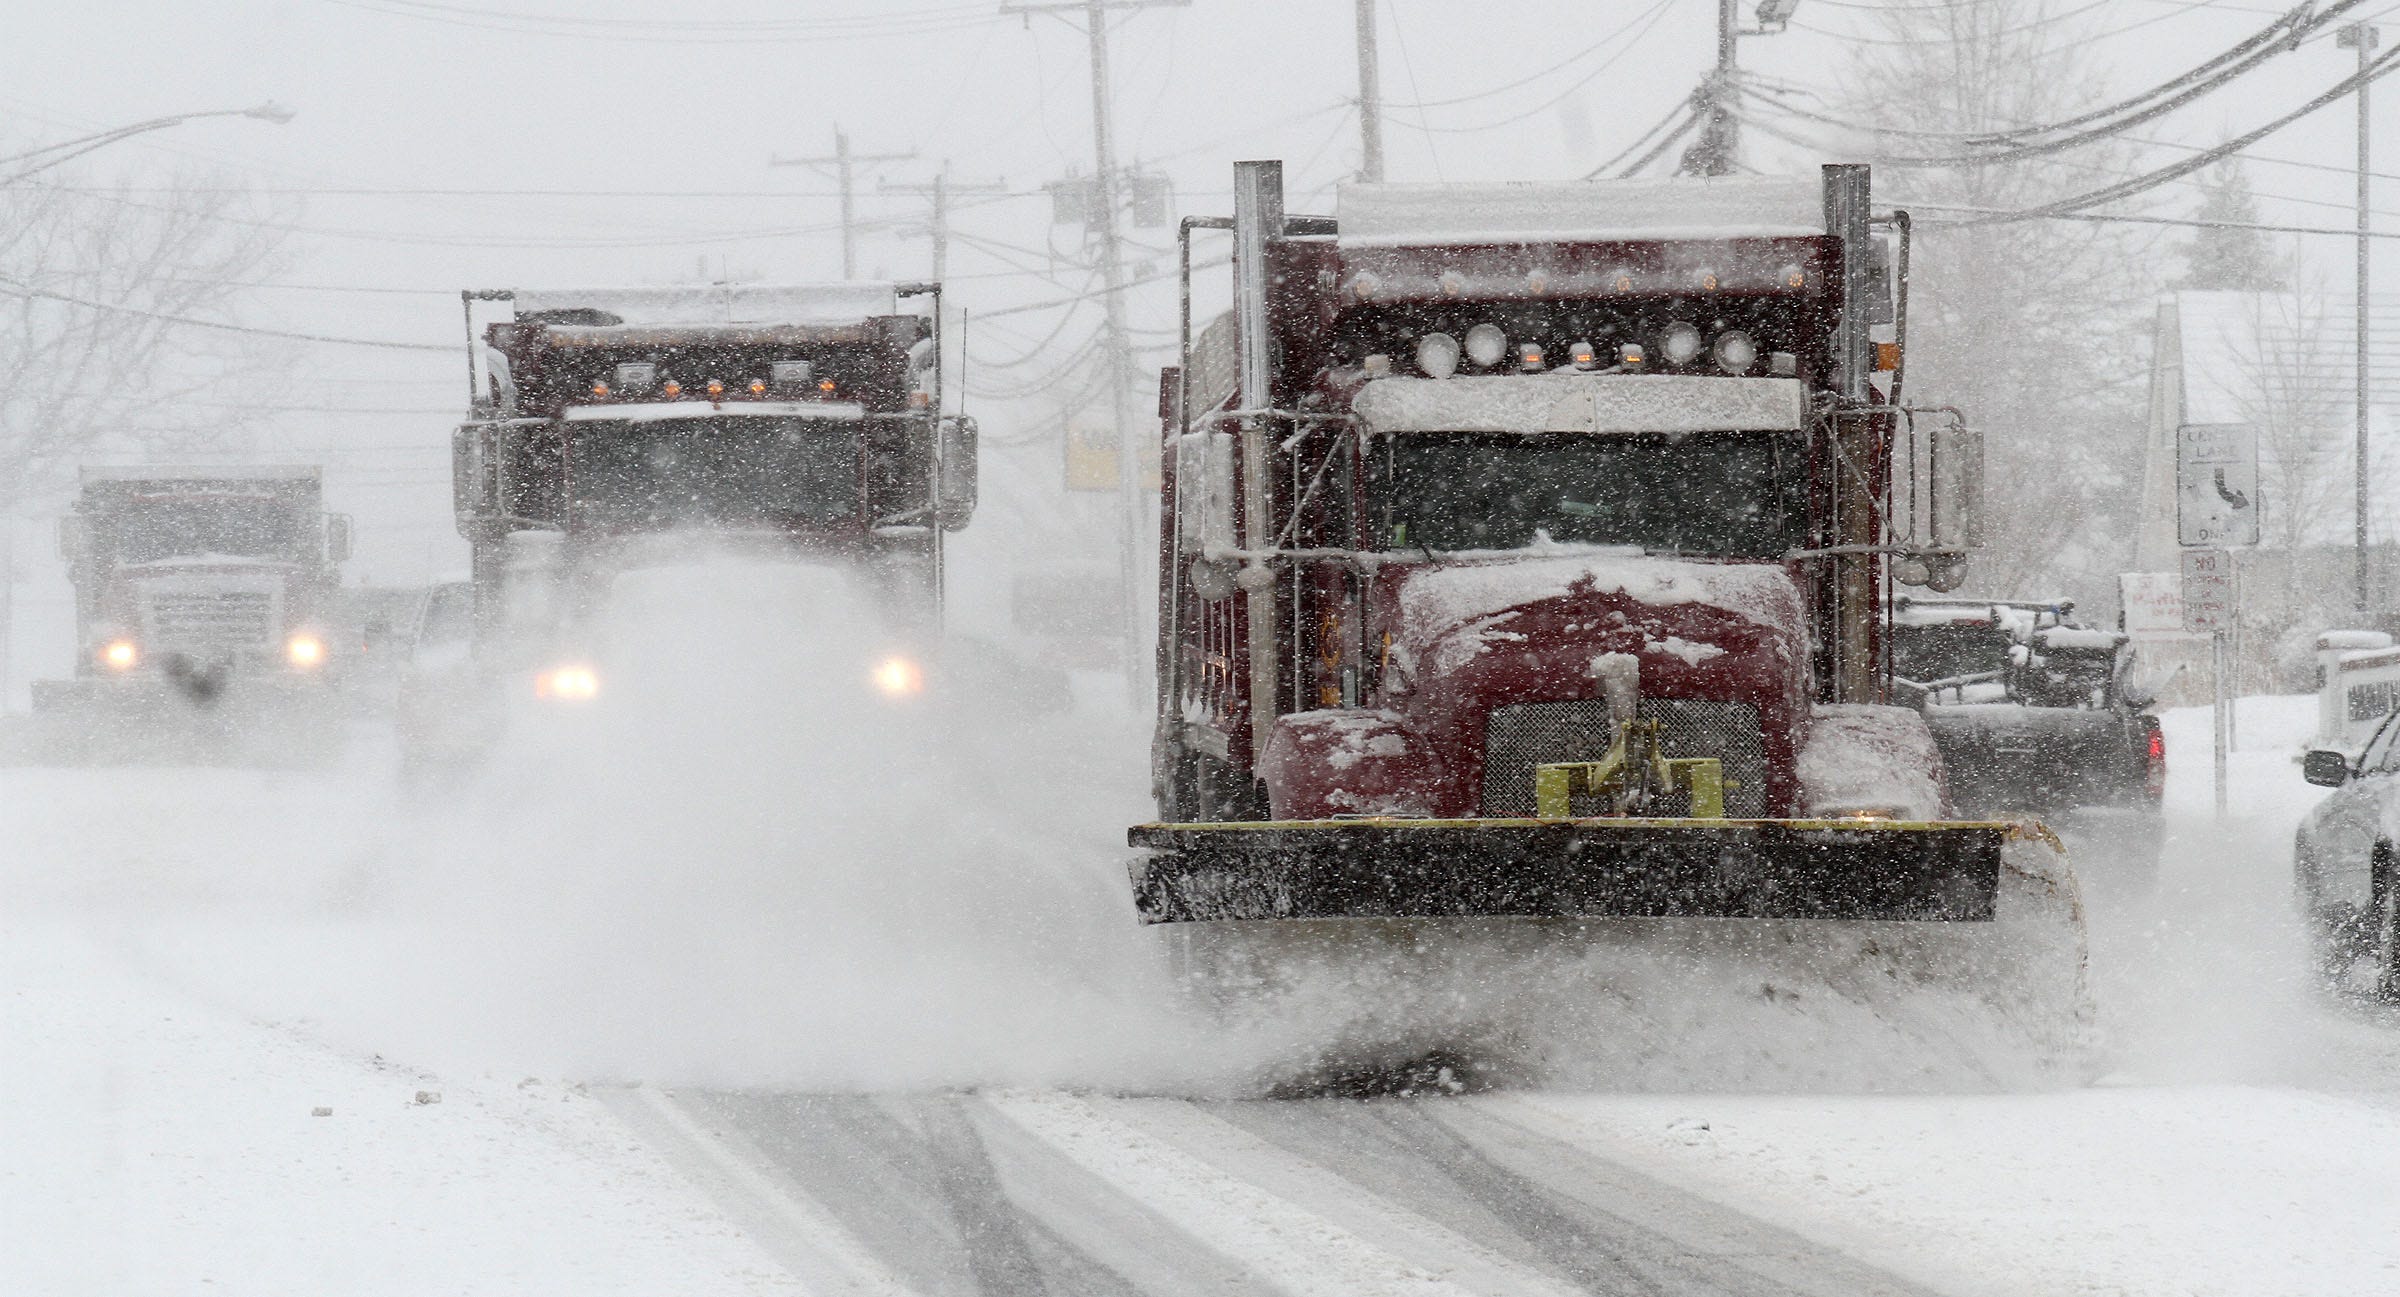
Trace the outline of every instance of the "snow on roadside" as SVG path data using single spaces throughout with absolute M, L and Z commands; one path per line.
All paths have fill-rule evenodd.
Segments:
M 2103 1089 L 2044 1096 L 1821 1098 L 1720 1097 L 1650 1098 L 1508 1097 L 1493 1105 L 1507 1119 L 1593 1149 L 1948 1293 L 1997 1295 L 2108 1294 L 2112 1297 L 2302 1297 L 2400 1291 L 2400 1239 L 2388 1226 L 2400 1211 L 2400 1185 L 2388 1153 L 2400 1145 L 2400 1111 L 2332 1096 L 2248 1087 Z
M 2094 888 L 2092 958 L 2111 1073 L 2097 1088 L 2046 1094 L 1797 1096 L 1715 1094 L 1678 1096 L 1526 1095 L 1483 1100 L 1508 1119 L 1613 1157 L 1945 1291 L 2030 1297 L 2067 1293 L 2135 1297 L 2289 1297 L 2400 1291 L 2400 1238 L 2388 1225 L 2400 1212 L 2400 1031 L 2326 999 L 2308 979 L 2304 941 L 2289 906 L 2291 829 L 2325 791 L 2303 783 L 2294 756 L 2314 725 L 2313 697 L 2242 699 L 2226 818 L 2214 816 L 2208 710 L 2168 712 L 2167 846 L 2155 888 Z M 2119 862 L 2089 857 L 2077 867 L 2104 874 Z
M 334 1052 L 296 1033 L 205 1004 L 132 968 L 105 927 L 22 916 L 0 925 L 0 1095 L 0 1222 L 0 1291 L 69 1297 L 225 1291 L 249 1295 L 611 1293 L 785 1293 L 797 1287 L 587 1094 L 555 1085 L 431 1076 Z

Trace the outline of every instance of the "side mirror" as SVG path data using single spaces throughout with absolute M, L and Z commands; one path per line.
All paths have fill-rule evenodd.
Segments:
M 2302 768 L 2303 778 L 2310 784 L 2338 788 L 2349 782 L 2352 773 L 2349 758 L 2342 752 L 2324 749 L 2309 750 L 2305 755 Z
M 346 562 L 352 555 L 352 520 L 347 514 L 333 513 L 326 516 L 326 554 L 328 562 L 336 564 Z
M 1234 529 L 1234 436 L 1225 432 L 1188 432 L 1176 440 L 1175 503 L 1177 529 L 1185 547 L 1202 555 L 1238 547 Z
M 976 507 L 979 493 L 978 458 L 979 430 L 974 418 L 961 415 L 940 420 L 938 434 L 937 459 L 938 469 L 936 515 L 943 530 L 956 531 L 966 526 Z
M 1982 434 L 1960 419 L 1944 420 L 1930 435 L 1933 480 L 1931 530 L 1935 544 L 1944 548 L 1979 548 L 1984 542 L 1982 499 L 1985 467 Z

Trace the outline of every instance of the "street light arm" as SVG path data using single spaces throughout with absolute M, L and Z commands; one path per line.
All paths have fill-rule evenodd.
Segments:
M 239 116 L 281 125 L 290 122 L 296 114 L 288 107 L 270 101 L 250 108 L 206 111 L 160 117 L 61 142 L 0 159 L 0 165 L 53 155 L 0 181 L 2 187 L 121 140 L 201 118 Z

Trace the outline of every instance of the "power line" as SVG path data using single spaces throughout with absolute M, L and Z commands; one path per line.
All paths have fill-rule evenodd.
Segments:
M 2235 229 L 2277 233 L 2334 235 L 2347 239 L 2359 237 L 2359 232 L 2351 228 L 2304 226 L 2123 213 L 2055 212 L 2038 209 L 2015 209 L 1947 203 L 1894 200 L 1895 207 L 1969 213 L 1991 219 L 1969 221 L 1929 220 L 1919 224 L 1937 227 L 1958 227 L 2032 219 L 2074 220 L 2096 223 L 2127 223 L 2187 227 Z M 2368 233 L 2369 238 L 2400 239 L 2400 231 Z
M 2400 48 L 2394 49 L 2295 110 L 2226 143 L 2169 166 L 2105 188 L 2031 209 L 2026 215 L 2043 215 L 2073 211 L 2140 193 L 2200 169 L 2365 86 L 2400 65 Z
M 448 345 L 354 338 L 269 329 L 202 319 L 56 293 L 0 279 L 0 294 L 53 301 L 111 313 L 126 314 L 194 327 L 240 334 L 314 343 L 394 350 L 452 353 L 457 349 Z
M 2157 119 L 2236 80 L 2283 51 L 2276 42 L 2311 30 L 2304 10 L 2295 10 L 2295 18 L 2278 21 L 2208 62 L 2115 105 L 2036 128 L 1971 137 L 1970 141 L 2000 146 L 1973 153 L 1883 159 L 1884 164 L 1907 167 L 1948 167 L 2005 163 L 2080 147 L 2118 134 L 2124 129 Z M 2342 0 L 2324 15 L 2328 18 L 2354 7 L 2364 0 Z M 2024 142 L 2027 135 L 2055 137 Z
M 1818 27 L 1793 19 L 1791 26 L 1843 42 L 1902 47 L 1954 41 L 1954 37 L 1938 37 L 1932 40 L 1901 38 L 1884 38 L 1865 36 Z M 1977 33 L 1974 39 L 1995 39 L 2022 34 L 2074 18 L 2110 4 L 2114 0 L 2090 0 L 2082 6 L 2064 13 L 2042 17 L 2017 26 L 1990 33 Z
M 1469 127 L 1439 127 L 1424 123 L 1420 112 L 1420 123 L 1410 127 L 1423 133 L 1460 134 L 1480 133 L 1511 125 L 1551 108 L 1582 89 L 1634 50 L 1671 8 L 1673 0 L 1659 0 L 1650 10 L 1628 22 L 1627 28 L 1640 23 L 1640 30 L 1633 32 L 1626 44 L 1593 68 L 1587 74 L 1547 100 L 1501 119 Z
M 1454 106 L 1496 96 L 1532 83 L 1579 62 L 1624 37 L 1630 28 L 1649 15 L 1637 15 L 1583 49 L 1543 69 L 1502 85 L 1464 95 L 1441 99 L 1401 103 L 1384 103 L 1386 109 L 1422 109 Z
M 469 29 L 600 42 L 696 46 L 808 44 L 839 41 L 884 39 L 968 30 L 990 21 L 991 14 L 980 6 L 903 12 L 879 25 L 864 25 L 876 20 L 786 20 L 783 26 L 711 28 L 706 22 L 645 23 L 641 20 L 585 19 L 418 3 L 414 0 L 322 0 L 344 8 Z M 797 24 L 811 21 L 827 25 L 804 27 Z M 584 26 L 620 22 L 623 26 Z

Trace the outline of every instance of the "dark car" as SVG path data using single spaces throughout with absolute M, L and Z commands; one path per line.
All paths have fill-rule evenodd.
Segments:
M 2134 684 L 2126 634 L 2072 624 L 2072 603 L 1902 597 L 1896 609 L 1892 651 L 1894 677 L 1903 697 L 1921 705 L 1941 758 L 1956 813 L 1973 818 L 2036 817 L 2059 829 L 2097 865 L 2094 876 L 2139 882 L 2155 874 L 2163 837 L 2164 739 L 2147 691 Z
M 2303 775 L 2310 783 L 2336 788 L 2303 818 L 2295 837 L 2295 879 L 2298 904 L 2314 930 L 2321 969 L 2337 982 L 2364 972 L 2374 993 L 2387 1000 L 2400 1000 L 2400 860 L 2400 736 L 2400 714 L 2388 716 L 2356 758 L 2331 748 L 2309 751 L 2304 758 Z

